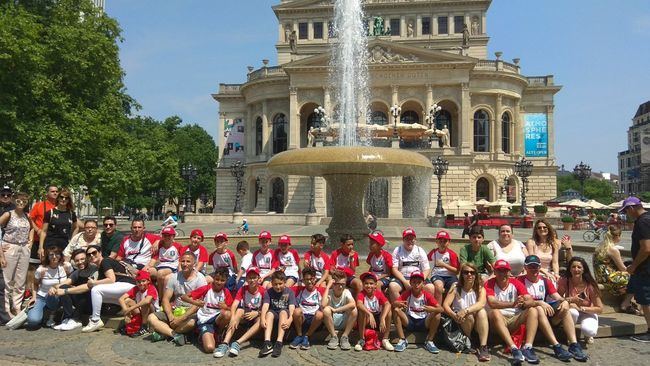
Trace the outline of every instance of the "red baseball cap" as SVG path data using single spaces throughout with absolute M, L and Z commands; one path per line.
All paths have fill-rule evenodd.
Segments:
M 137 273 L 135 280 L 137 281 L 144 280 L 150 280 L 151 278 L 150 273 L 147 271 L 143 270 L 139 270 Z
M 175 236 L 177 234 L 174 228 L 170 226 L 166 226 L 168 227 L 163 228 L 161 232 L 162 235 L 171 235 Z
M 382 247 L 386 244 L 385 238 L 384 238 L 383 234 L 379 231 L 375 231 L 373 232 L 368 234 L 368 237 L 372 240 L 376 242 Z
M 250 266 L 246 271 L 246 275 L 250 274 L 251 273 L 256 273 L 259 277 L 260 273 L 260 269 L 254 266 Z
M 449 232 L 442 230 L 436 234 L 436 239 L 440 239 L 451 240 L 451 237 Z
M 494 265 L 494 269 L 496 270 L 503 269 L 511 270 L 511 268 L 510 264 L 506 261 L 501 259 L 502 260 L 497 260 Z
M 214 238 L 215 242 L 217 239 L 222 239 L 226 241 L 228 240 L 227 234 L 226 234 L 222 232 L 218 232 L 215 236 Z
M 291 245 L 291 238 L 287 235 L 281 235 L 278 242 L 279 245 L 283 244 L 287 244 Z
M 410 235 L 416 237 L 416 235 L 415 231 L 412 227 L 408 227 L 403 231 L 402 236 L 404 238 Z
M 196 229 L 192 230 L 190 237 L 195 236 L 195 235 L 201 237 L 201 239 L 204 239 L 204 233 L 199 229 Z
M 370 272 L 366 272 L 360 275 L 361 282 L 362 281 L 363 281 L 367 278 L 372 278 L 376 281 L 378 280 L 377 276 L 374 273 Z
M 258 237 L 260 239 L 272 239 L 272 236 L 270 232 L 268 231 L 261 231 Z
M 411 273 L 410 278 L 410 279 L 417 278 L 421 278 L 423 280 L 425 279 L 423 273 L 419 271 L 415 271 Z

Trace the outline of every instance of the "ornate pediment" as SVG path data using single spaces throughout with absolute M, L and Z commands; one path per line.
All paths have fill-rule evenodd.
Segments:
M 385 47 L 378 45 L 376 45 L 369 50 L 369 54 L 368 61 L 369 64 L 382 63 L 395 63 L 416 62 L 419 60 L 417 56 L 413 55 L 414 54 L 405 55 L 395 52 L 389 47 Z

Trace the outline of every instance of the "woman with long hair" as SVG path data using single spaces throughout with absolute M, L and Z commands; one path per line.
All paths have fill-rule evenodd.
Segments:
M 39 239 L 39 255 L 42 261 L 45 254 L 45 249 L 52 247 L 58 247 L 62 253 L 72 237 L 77 234 L 78 230 L 82 225 L 78 219 L 74 211 L 74 206 L 71 193 L 67 188 L 62 188 L 57 197 L 57 206 L 49 211 L 45 213 L 42 230 L 42 234 Z
M 615 296 L 619 296 L 625 294 L 624 298 L 620 306 L 622 311 L 631 314 L 639 314 L 639 311 L 633 307 L 631 302 L 633 295 L 626 293 L 627 287 L 629 280 L 629 274 L 626 270 L 626 266 L 623 261 L 618 244 L 621 239 L 622 230 L 617 225 L 609 225 L 604 239 L 596 249 L 593 255 L 593 265 L 595 277 L 598 283 L 603 284 L 606 291 Z
M 537 255 L 541 261 L 540 274 L 545 277 L 556 283 L 559 278 L 559 262 L 558 257 L 559 253 L 560 241 L 557 237 L 557 233 L 550 223 L 544 219 L 538 219 L 533 226 L 533 233 L 532 238 L 527 241 L 526 246 L 529 255 Z
M 569 260 L 567 271 L 558 282 L 558 292 L 569 302 L 570 306 L 569 310 L 573 318 L 575 324 L 581 324 L 581 332 L 584 337 L 587 344 L 592 344 L 597 333 L 598 327 L 598 314 L 602 313 L 603 305 L 597 282 L 592 275 L 586 261 L 580 257 L 573 257 Z
M 443 307 L 446 314 L 459 324 L 464 333 L 470 338 L 473 329 L 479 334 L 480 345 L 477 354 L 480 361 L 489 361 L 490 357 L 487 342 L 489 329 L 487 313 L 485 309 L 486 299 L 486 293 L 477 267 L 474 263 L 465 262 L 460 267 L 460 275 L 457 283 L 451 287 L 443 303 Z

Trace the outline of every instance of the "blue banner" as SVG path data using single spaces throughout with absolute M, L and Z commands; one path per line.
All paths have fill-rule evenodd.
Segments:
M 543 113 L 531 113 L 524 115 L 524 127 L 525 149 L 525 157 L 548 157 L 548 128 L 547 115 Z

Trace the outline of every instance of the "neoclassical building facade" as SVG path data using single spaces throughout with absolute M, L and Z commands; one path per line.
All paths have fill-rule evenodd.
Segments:
M 456 213 L 453 206 L 456 201 L 498 200 L 520 201 L 521 184 L 514 172 L 514 163 L 524 156 L 535 164 L 529 181 L 528 202 L 542 202 L 554 197 L 556 192 L 556 168 L 554 145 L 554 95 L 562 88 L 554 83 L 553 76 L 524 76 L 518 58 L 508 63 L 498 51 L 495 59 L 488 59 L 487 11 L 491 0 L 366 0 L 364 6 L 369 32 L 370 114 L 359 123 L 383 125 L 389 128 L 396 122 L 389 110 L 394 104 L 402 108 L 397 123 L 449 128 L 449 147 L 419 136 L 404 136 L 398 148 L 411 149 L 431 158 L 442 156 L 449 161 L 449 169 L 441 184 L 443 203 L 448 213 Z M 303 214 L 309 211 L 312 193 L 316 214 L 327 217 L 331 199 L 324 180 L 316 177 L 313 188 L 310 177 L 277 175 L 267 170 L 266 163 L 273 155 L 288 149 L 307 148 L 309 127 L 319 127 L 320 120 L 314 109 L 321 105 L 329 116 L 334 115 L 337 107 L 329 80 L 330 46 L 338 39 L 332 25 L 333 1 L 313 0 L 283 0 L 273 8 L 278 21 L 277 66 L 269 66 L 267 59 L 259 70 L 250 67 L 244 84 L 220 84 L 214 99 L 219 102 L 220 156 L 217 170 L 216 213 L 233 213 L 236 185 L 229 167 L 237 160 L 246 163 L 243 185 L 242 212 L 247 213 L 268 213 Z M 366 195 L 365 208 L 379 217 L 398 218 L 423 218 L 434 214 L 438 188 L 437 176 L 425 177 L 397 177 L 373 180 Z M 428 111 L 434 103 L 442 108 L 430 124 Z M 381 139 L 370 139 L 369 143 L 380 146 L 391 146 Z

